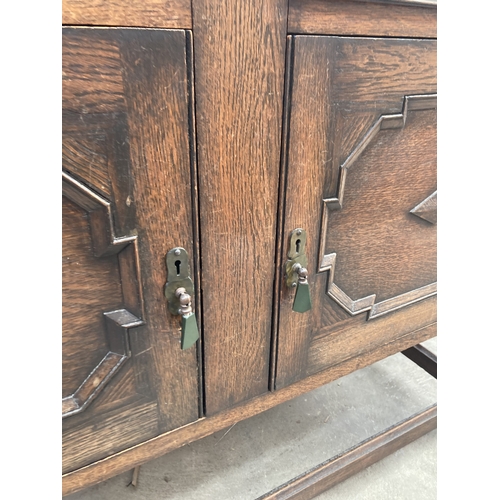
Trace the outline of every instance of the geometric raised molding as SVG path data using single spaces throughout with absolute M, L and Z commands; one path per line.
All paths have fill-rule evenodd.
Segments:
M 116 237 L 111 210 L 111 203 L 65 172 L 62 172 L 62 191 L 64 195 L 88 213 L 94 256 L 99 257 L 117 254 L 122 285 L 122 291 L 124 302 L 127 307 L 103 313 L 106 327 L 106 339 L 109 350 L 72 394 L 62 399 L 62 418 L 82 412 L 105 387 L 131 355 L 128 331 L 132 328 L 143 325 L 144 307 L 142 295 L 136 234 Z
M 90 189 L 64 171 L 62 173 L 62 194 L 89 213 L 92 241 L 94 253 L 95 257 L 100 257 L 115 254 L 119 252 L 130 243 L 135 244 L 138 235 L 131 235 L 118 238 L 115 234 L 110 202 Z
M 437 109 L 437 95 L 433 94 L 404 96 L 402 113 L 381 115 L 353 150 L 340 167 L 336 197 L 323 199 L 322 216 L 319 247 L 319 263 L 318 272 L 328 272 L 327 295 L 351 315 L 368 312 L 367 320 L 373 319 L 437 294 L 437 283 L 435 282 L 377 303 L 375 293 L 358 299 L 351 299 L 334 281 L 335 264 L 337 253 L 332 253 L 325 255 L 328 221 L 330 210 L 341 210 L 343 202 L 347 173 L 350 168 L 381 130 L 396 129 L 404 128 L 409 112 Z M 412 214 L 420 217 L 432 223 L 436 222 L 437 193 L 434 193 L 410 211 Z
M 437 224 L 437 190 L 428 197 L 412 209 L 410 212 L 411 213 L 416 216 L 433 224 Z
M 102 390 L 123 364 L 131 355 L 128 337 L 128 329 L 143 325 L 143 321 L 125 309 L 121 309 L 114 311 L 104 313 L 106 321 L 106 336 L 109 347 L 109 351 L 73 394 L 62 399 L 62 418 L 68 417 L 84 410 L 90 403 Z

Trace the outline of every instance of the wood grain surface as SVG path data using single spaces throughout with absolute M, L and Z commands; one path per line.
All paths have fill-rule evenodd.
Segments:
M 137 212 L 137 224 L 144 280 L 144 293 L 152 352 L 152 362 L 156 372 L 155 385 L 159 401 L 160 430 L 167 431 L 198 417 L 197 347 L 184 351 L 180 350 L 180 317 L 171 315 L 167 309 L 162 290 L 167 280 L 165 258 L 168 251 L 177 246 L 185 248 L 190 257 L 193 270 L 193 248 L 191 183 L 197 180 L 191 178 L 187 65 L 186 60 L 186 37 L 184 32 L 154 30 L 148 31 L 133 31 L 126 35 L 121 51 L 124 62 L 125 87 L 128 100 L 132 174 L 135 184 L 134 198 Z
M 392 313 L 380 318 L 367 322 L 365 315 L 360 315 L 337 324 L 333 329 L 332 325 L 317 332 L 317 336 L 310 342 L 307 361 L 307 374 L 312 374 L 338 364 L 347 359 L 358 356 L 365 352 L 373 349 L 378 345 L 385 345 L 393 339 L 410 333 L 421 325 L 433 325 L 437 322 L 436 303 L 436 298 L 434 297 L 407 307 L 404 312 Z
M 191 0 L 144 0 L 140 1 L 130 0 L 62 0 L 62 21 L 64 25 L 84 25 L 142 27 L 177 28 L 190 29 L 192 25 L 191 18 Z
M 288 32 L 296 34 L 353 35 L 428 38 L 435 38 L 437 33 L 437 10 L 435 4 L 421 5 L 417 2 L 391 2 L 339 0 L 290 0 L 289 9 Z
M 63 338 L 62 361 L 63 378 L 62 383 L 63 397 L 73 393 L 80 385 L 108 351 L 105 334 L 105 319 L 102 312 L 118 309 L 122 304 L 122 297 L 118 261 L 116 255 L 102 260 L 93 256 L 88 214 L 63 196 L 62 255 L 62 277 L 63 313 L 62 322 Z
M 111 199 L 111 189 L 107 165 L 106 136 L 103 134 L 96 134 L 90 137 L 81 134 L 77 137 L 66 134 L 63 138 L 62 145 L 62 158 L 63 168 L 67 171 L 71 171 L 74 177 L 85 182 L 88 185 L 92 185 L 96 191 L 107 199 Z
M 286 105 L 291 107 L 288 142 L 284 207 L 284 246 L 282 250 L 282 267 L 286 259 L 287 237 L 294 228 L 301 227 L 308 231 L 307 254 L 309 262 L 309 278 L 313 309 L 301 315 L 291 311 L 295 291 L 287 289 L 281 280 L 276 386 L 281 387 L 299 379 L 314 369 L 323 369 L 327 366 L 320 363 L 310 367 L 309 351 L 314 337 L 329 331 L 333 339 L 338 328 L 344 328 L 344 322 L 354 321 L 362 331 L 369 327 L 366 318 L 352 318 L 337 304 L 328 304 L 326 273 L 318 273 L 322 251 L 319 247 L 322 222 L 323 200 L 336 196 L 339 184 L 339 168 L 381 114 L 401 112 L 405 95 L 434 93 L 436 89 L 436 43 L 431 40 L 344 38 L 316 36 L 295 36 L 292 45 L 291 101 Z M 330 244 L 336 246 L 340 237 L 349 244 L 348 258 L 357 259 L 371 253 L 372 241 L 360 239 L 360 234 L 372 234 L 373 245 L 391 245 L 391 240 L 377 226 L 392 227 L 384 213 L 387 207 L 396 207 L 405 200 L 404 190 L 422 201 L 435 189 L 435 133 L 432 116 L 428 116 L 409 137 L 403 151 L 396 146 L 397 141 L 381 142 L 379 148 L 366 164 L 374 168 L 371 180 L 362 173 L 360 179 L 367 182 L 366 189 L 352 192 L 354 205 L 373 202 L 372 208 L 367 209 L 371 224 L 358 213 L 342 231 L 341 237 L 333 221 L 329 226 Z M 349 266 L 349 277 L 335 269 L 335 281 L 343 280 L 343 285 L 354 293 L 375 293 L 369 284 L 372 278 L 381 292 L 390 295 L 391 290 L 409 290 L 421 277 L 414 275 L 407 283 L 400 267 L 399 279 L 389 279 L 386 287 L 384 270 L 367 264 L 364 273 L 355 276 L 360 261 Z M 434 261 L 435 227 L 407 213 L 415 206 L 412 199 L 402 216 L 406 221 L 395 235 L 394 249 L 413 243 L 418 247 L 421 237 L 427 265 Z M 407 188 L 406 173 L 401 175 L 389 187 L 388 178 L 395 180 L 395 171 L 389 166 L 398 164 L 396 157 L 409 154 L 405 169 L 410 170 L 409 176 L 418 176 L 418 181 L 414 190 Z M 419 249 L 410 264 L 410 253 L 402 264 L 419 273 Z M 390 250 L 385 247 L 377 255 L 390 260 Z M 415 318 L 414 328 L 420 328 L 426 325 Z M 322 353 L 327 358 L 335 359 L 335 352 Z M 355 176 L 356 163 L 346 177 Z M 353 342 L 350 348 L 354 353 L 357 348 Z M 363 340 L 369 343 L 368 330 Z M 413 141 L 416 147 L 412 149 L 408 145 Z M 400 131 L 399 138 L 407 134 Z
M 261 0 L 253 2 L 201 0 L 193 5 L 196 87 L 196 104 L 200 190 L 201 255 L 203 264 L 204 347 L 205 367 L 206 413 L 210 415 L 267 391 L 268 387 L 277 203 L 286 34 L 286 1 Z
M 126 111 L 125 105 L 119 47 L 117 41 L 110 37 L 93 35 L 89 37 L 90 30 L 76 29 L 71 32 L 71 36 L 63 35 L 62 54 L 62 68 L 63 84 L 62 88 L 63 110 L 78 113 L 97 113 Z
M 63 471 L 73 470 L 76 464 L 85 464 L 95 462 L 98 456 L 105 457 L 111 455 L 127 447 L 146 440 L 158 434 L 157 421 L 157 410 L 155 402 L 140 401 L 127 405 L 123 405 L 113 411 L 110 411 L 91 426 L 86 425 L 76 426 L 66 432 L 63 442 Z M 79 447 L 74 449 L 77 442 Z
M 337 256 L 335 266 L 335 283 L 354 300 L 375 293 L 377 303 L 436 281 L 436 248 L 436 226 L 414 216 L 410 213 L 411 209 L 436 189 L 436 110 L 411 113 L 404 130 L 383 130 L 347 173 L 342 209 L 331 211 L 328 222 L 325 253 L 335 252 Z

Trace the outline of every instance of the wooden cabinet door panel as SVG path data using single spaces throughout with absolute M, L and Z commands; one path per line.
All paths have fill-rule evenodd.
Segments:
M 199 379 L 197 346 L 184 351 L 180 348 L 180 317 L 168 313 L 164 292 L 167 275 L 164 255 L 175 246 L 185 247 L 190 257 L 193 277 L 197 282 L 196 212 L 192 195 L 197 185 L 193 170 L 192 96 L 191 41 L 190 33 L 182 30 L 64 28 L 63 34 L 63 412 L 63 472 L 70 471 L 197 419 L 199 415 Z
M 282 269 L 288 252 L 288 237 L 294 228 L 306 229 L 309 284 L 312 296 L 312 310 L 302 314 L 291 311 L 295 291 L 282 284 L 280 292 L 276 386 L 280 387 L 419 330 L 430 332 L 429 326 L 436 322 L 435 298 L 436 290 L 436 42 L 431 40 L 348 38 L 321 36 L 296 36 L 288 39 L 291 53 L 289 119 L 287 150 Z

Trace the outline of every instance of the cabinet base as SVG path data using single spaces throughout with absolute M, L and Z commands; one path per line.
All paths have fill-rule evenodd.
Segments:
M 357 370 L 381 360 L 390 355 L 409 350 L 415 345 L 435 336 L 434 325 L 430 326 L 412 333 L 357 357 L 346 361 L 278 391 L 271 392 L 226 411 L 212 417 L 201 418 L 197 421 L 154 438 L 104 459 L 63 475 L 62 482 L 63 496 L 76 492 L 110 478 L 161 456 L 182 446 L 195 441 L 232 425 L 240 421 L 262 412 Z

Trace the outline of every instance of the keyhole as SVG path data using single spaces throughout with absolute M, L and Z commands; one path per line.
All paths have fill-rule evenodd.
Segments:
M 181 262 L 182 261 L 179 260 L 175 261 L 176 271 L 177 269 L 177 276 L 181 275 L 180 274 L 180 270 Z
M 297 239 L 296 242 L 296 253 L 299 253 L 300 249 L 301 240 L 299 239 Z

